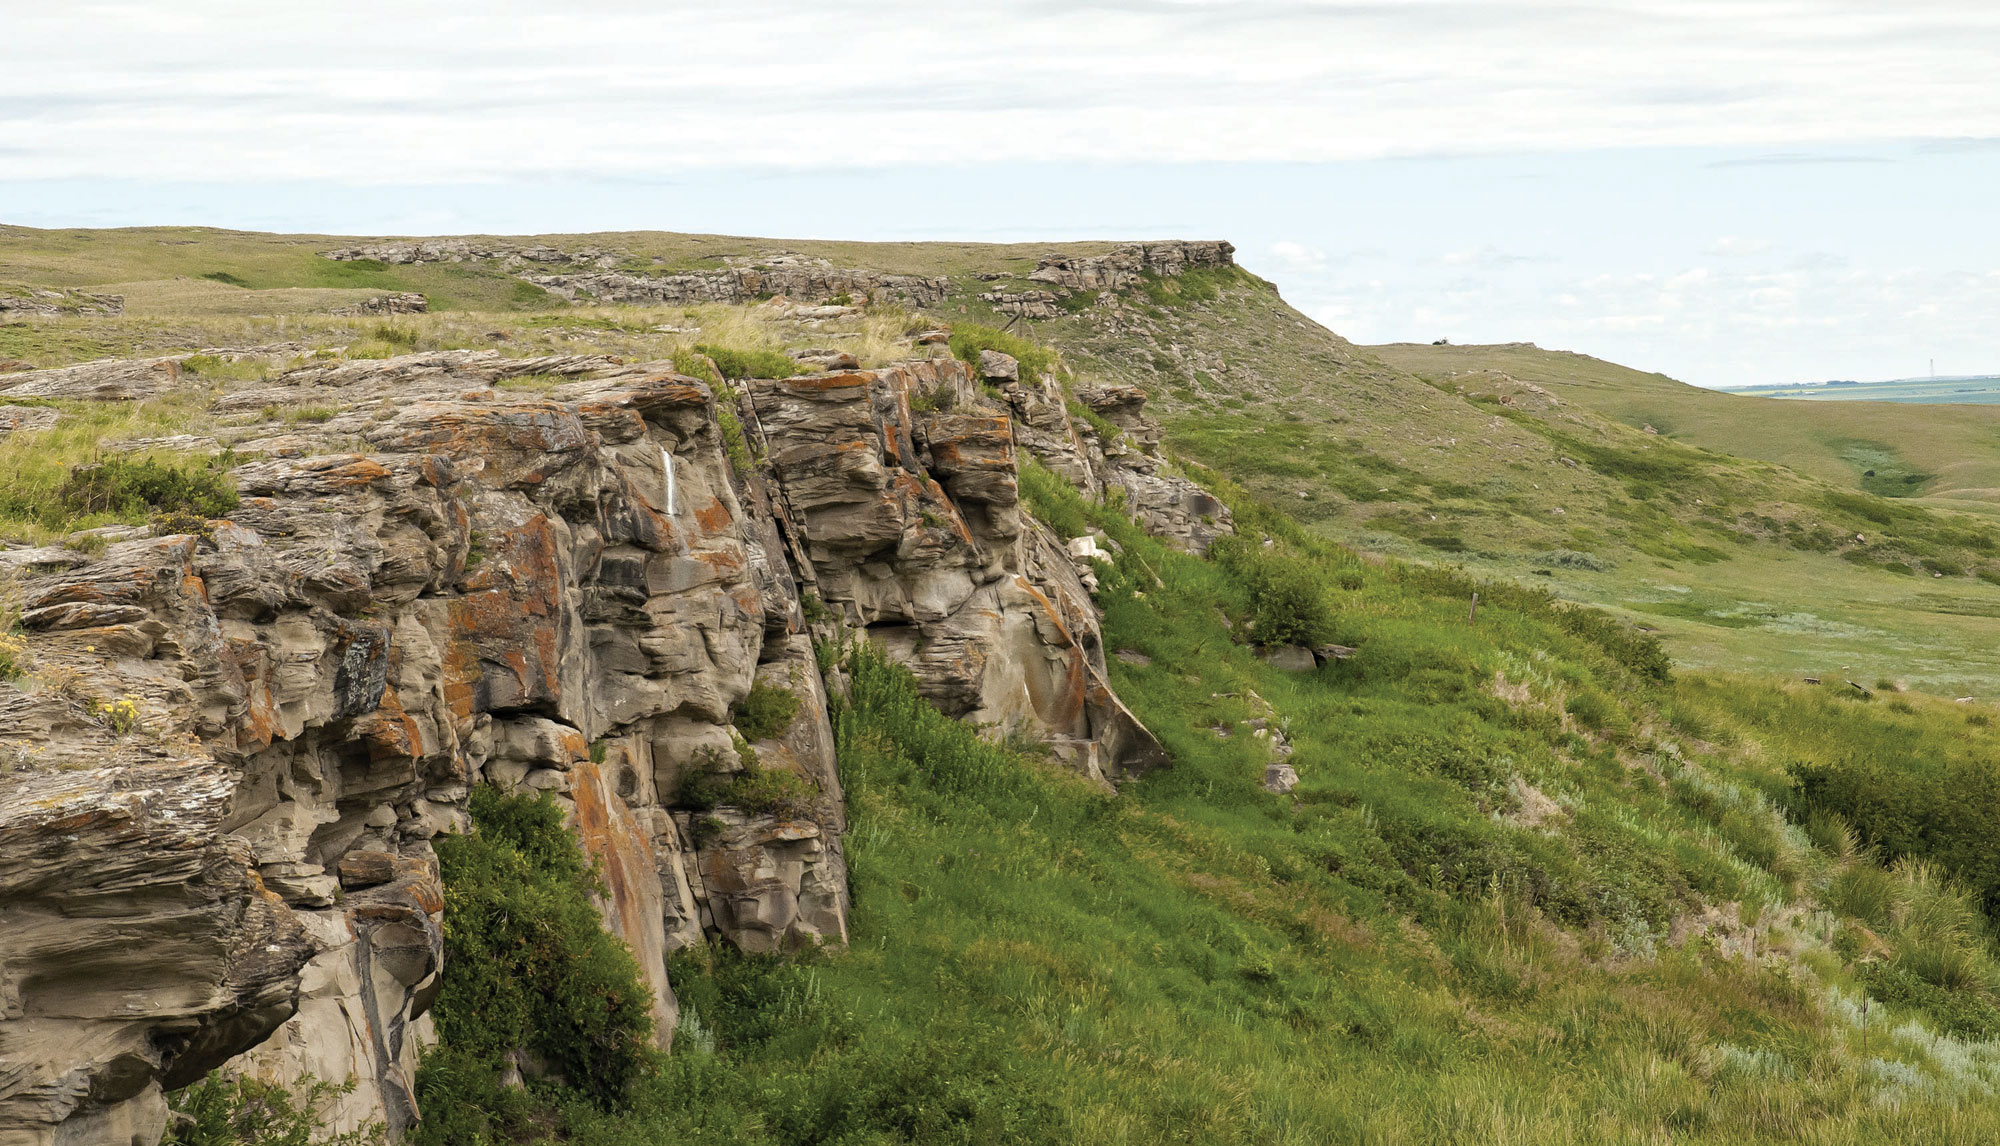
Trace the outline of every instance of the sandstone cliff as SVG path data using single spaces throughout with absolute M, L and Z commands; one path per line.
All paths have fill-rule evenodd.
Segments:
M 167 1116 L 162 1094 L 224 1064 L 277 1080 L 354 1078 L 336 1122 L 405 1128 L 418 1116 L 410 1085 L 438 980 L 444 900 L 430 840 L 464 828 L 471 785 L 546 791 L 565 803 L 609 890 L 599 909 L 651 978 L 661 1040 L 676 1028 L 665 953 L 712 935 L 751 952 L 845 942 L 847 913 L 842 800 L 814 639 L 863 634 L 909 666 L 945 711 L 1043 737 L 1080 771 L 1106 784 L 1165 762 L 1164 752 L 1109 688 L 1085 562 L 1020 506 L 1018 465 L 1030 452 L 1092 493 L 1118 487 L 1148 526 L 1197 549 L 1228 525 L 1221 507 L 1161 463 L 1136 390 L 1084 394 L 1118 440 L 1070 419 L 1059 387 L 991 354 L 978 373 L 946 357 L 716 388 L 661 365 L 446 352 L 304 367 L 216 400 L 247 463 L 234 470 L 241 508 L 190 533 L 126 529 L 97 554 L 60 546 L 0 551 L 27 640 L 27 674 L 0 689 L 0 1145 L 158 1140 Z M 682 797 L 690 774 L 741 768 L 751 753 L 761 767 L 794 773 L 813 795 L 806 809 L 691 808 Z M 117 399 L 179 384 L 171 361 L 22 377 L 15 392 Z M 798 698 L 793 717 L 743 748 L 736 706 L 760 683 Z M 338 412 L 310 423 L 283 415 L 306 404 Z M 549 384 L 541 393 L 500 385 L 529 375 Z

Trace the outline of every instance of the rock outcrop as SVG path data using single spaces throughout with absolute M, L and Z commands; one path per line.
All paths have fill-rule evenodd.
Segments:
M 753 302 L 778 296 L 819 303 L 844 297 L 856 301 L 896 301 L 918 306 L 939 306 L 950 291 L 947 277 L 898 274 L 835 266 L 828 261 L 779 250 L 755 257 L 727 256 L 717 268 L 668 272 L 652 270 L 646 263 L 665 264 L 662 258 L 643 259 L 622 251 L 593 248 L 566 250 L 544 245 L 522 245 L 483 239 L 443 238 L 420 240 L 389 240 L 323 252 L 322 257 L 337 261 L 367 260 L 393 265 L 480 262 L 497 263 L 544 290 L 574 304 L 621 304 L 659 306 Z
M 429 302 L 424 294 L 412 292 L 396 292 L 368 298 L 355 305 L 337 308 L 327 313 L 345 316 L 416 314 L 429 312 Z
M 1120 289 L 1148 275 L 1173 276 L 1190 269 L 1233 266 L 1234 246 L 1226 241 L 1168 241 L 1122 245 L 1105 256 L 1051 256 L 1042 259 L 1027 278 L 1071 290 Z
M 15 314 L 30 314 L 42 316 L 81 315 L 118 316 L 124 313 L 124 296 L 89 293 L 83 291 L 21 288 L 0 288 L 0 316 Z
M 951 286 L 948 278 L 890 274 L 834 267 L 819 260 L 789 259 L 721 269 L 664 274 L 648 274 L 602 271 L 523 275 L 524 280 L 573 303 L 648 305 L 654 306 L 752 302 L 778 296 L 794 299 L 824 300 L 845 297 L 856 300 L 897 301 L 919 306 L 935 306 L 943 301 Z
M 179 357 L 132 360 L 105 360 L 58 368 L 0 374 L 0 396 L 9 399 L 36 398 L 112 401 L 131 401 L 154 397 L 174 387 L 181 381 L 182 370 Z
M 63 416 L 55 408 L 0 404 L 0 437 L 16 431 L 38 431 L 53 427 Z
M 406 1128 L 418 1115 L 411 1083 L 440 969 L 444 902 L 431 840 L 465 828 L 472 784 L 553 795 L 604 873 L 603 921 L 633 948 L 652 982 L 661 1041 L 676 1027 L 665 953 L 711 936 L 760 953 L 847 939 L 843 806 L 807 600 L 889 650 L 945 711 L 1042 736 L 1081 771 L 1107 784 L 1165 762 L 1163 750 L 1110 690 L 1094 607 L 1064 542 L 1020 510 L 1016 465 L 1029 450 L 1098 490 L 1142 481 L 1187 499 L 1149 451 L 1135 396 L 1099 406 L 1136 441 L 1110 452 L 1074 424 L 1046 379 L 1012 380 L 1003 407 L 951 358 L 756 382 L 725 395 L 668 368 L 595 356 L 529 359 L 465 351 L 308 366 L 223 396 L 242 506 L 196 535 L 132 535 L 93 555 L 56 547 L 8 552 L 31 673 L 0 691 L 0 1144 L 158 1140 L 164 1092 L 223 1064 L 279 1081 L 353 1078 L 335 1125 Z M 11 392 L 132 398 L 174 387 L 179 371 L 166 359 L 6 377 Z M 782 808 L 691 806 L 688 777 L 742 768 L 745 754 L 799 777 L 810 800 Z M 757 682 L 798 699 L 790 722 L 743 746 L 735 709 Z M 524 373 L 570 379 L 542 397 L 494 386 Z M 284 408 L 333 405 L 331 420 L 286 424 Z M 1207 534 L 1160 510 L 1189 545 Z

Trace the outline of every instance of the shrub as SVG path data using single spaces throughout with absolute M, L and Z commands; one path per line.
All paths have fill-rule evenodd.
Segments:
M 26 640 L 10 623 L 0 627 L 0 681 L 15 680 L 27 675 L 31 662 L 28 656 Z
M 1617 663 L 1644 681 L 1660 684 L 1672 681 L 1672 662 L 1655 634 L 1643 632 L 1597 609 L 1578 606 L 1554 608 L 1551 612 L 1559 626 L 1572 635 L 1595 644 Z
M 709 358 L 725 380 L 734 381 L 749 378 L 778 379 L 791 377 L 802 372 L 802 368 L 793 360 L 780 352 L 764 350 L 744 350 L 701 344 L 694 349 Z
M 760 680 L 753 683 L 749 693 L 732 708 L 732 723 L 747 740 L 762 740 L 782 733 L 790 726 L 799 708 L 799 699 L 793 691 L 782 686 L 769 685 Z
M 301 1081 L 302 1093 L 246 1077 L 226 1078 L 212 1072 L 202 1081 L 169 1095 L 169 1107 L 181 1116 L 171 1122 L 162 1146 L 369 1146 L 383 1141 L 384 1129 L 379 1123 L 337 1135 L 326 1133 L 325 1107 L 356 1088 L 352 1080 L 338 1086 L 307 1075 Z
M 1580 723 L 1589 729 L 1601 731 L 1624 726 L 1625 720 L 1621 709 L 1595 690 L 1584 690 L 1571 697 L 1565 705 L 1565 710 Z
M 793 772 L 763 767 L 745 743 L 738 741 L 740 768 L 732 770 L 720 753 L 712 749 L 682 779 L 675 803 L 681 807 L 703 812 L 722 807 L 734 808 L 750 815 L 768 815 L 783 819 L 803 818 L 812 812 L 816 798 L 813 788 Z
M 1315 647 L 1332 639 L 1334 619 L 1321 570 L 1308 559 L 1281 546 L 1264 547 L 1239 537 L 1219 540 L 1210 551 L 1247 588 L 1250 598 L 1255 639 L 1265 645 L 1301 644 Z
M 1138 290 L 1157 306 L 1170 307 L 1212 301 L 1219 298 L 1224 287 L 1252 282 L 1251 276 L 1234 266 L 1221 267 L 1197 267 L 1184 270 L 1178 275 L 1164 276 L 1151 272 L 1145 273 L 1138 282 Z
M 141 515 L 152 513 L 189 513 L 205 518 L 224 516 L 239 505 L 239 498 L 225 471 L 231 457 L 226 454 L 213 460 L 178 466 L 149 459 L 137 461 L 118 459 L 73 467 L 55 495 L 61 509 L 74 516 L 98 514 Z
M 508 308 L 515 310 L 533 310 L 545 308 L 557 302 L 559 298 L 535 284 L 517 279 L 511 286 L 507 300 Z
M 481 1142 L 498 1129 L 516 1130 L 532 1122 L 539 1099 L 507 1090 L 498 1081 L 510 1052 L 525 1051 L 550 1065 L 551 1076 L 536 1084 L 540 1095 L 581 1098 L 603 1109 L 625 1106 L 632 1086 L 653 1065 L 651 995 L 629 950 L 605 932 L 591 898 L 604 890 L 564 819 L 562 807 L 549 797 L 504 796 L 482 785 L 471 795 L 474 834 L 435 841 L 446 889 L 443 986 L 434 1009 L 441 1049 L 425 1058 L 416 1083 L 425 1117 L 414 1138 L 419 1143 Z

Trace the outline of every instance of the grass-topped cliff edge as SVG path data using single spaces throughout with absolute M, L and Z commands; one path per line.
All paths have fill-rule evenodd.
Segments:
M 0 354 L 42 368 L 108 355 L 191 354 L 171 401 L 18 403 L 62 418 L 0 439 L 0 522 L 13 540 L 90 545 L 89 527 L 206 512 L 229 499 L 227 442 L 323 416 L 307 406 L 216 415 L 214 400 L 297 364 L 465 347 L 514 355 L 599 352 L 730 372 L 782 370 L 788 352 L 835 349 L 878 364 L 943 320 L 963 355 L 1003 344 L 1061 371 L 1073 390 L 1129 381 L 1149 390 L 1183 468 L 1231 503 L 1242 538 L 1205 559 L 1171 551 L 1037 466 L 1022 473 L 1024 502 L 1066 536 L 1097 529 L 1119 549 L 1098 580 L 1114 686 L 1169 751 L 1173 764 L 1108 796 L 1057 765 L 942 717 L 863 643 L 825 647 L 849 684 L 836 719 L 854 907 L 850 949 L 775 960 L 695 948 L 671 967 L 683 1015 L 670 1055 L 645 1050 L 644 986 L 583 904 L 594 880 L 549 806 L 480 796 L 475 833 L 439 846 L 453 912 L 438 1048 L 419 1079 L 424 1140 L 441 1142 L 1822 1143 L 1982 1141 L 2000 1135 L 2000 971 L 1990 929 L 2000 885 L 1985 848 L 2000 808 L 1990 705 L 1953 701 L 2000 678 L 2000 534 L 1984 515 L 1812 461 L 1735 450 L 1716 428 L 1638 414 L 1521 367 L 1482 373 L 1353 346 L 1290 311 L 1272 286 L 1237 268 L 1062 296 L 1056 317 L 1018 320 L 981 294 L 1024 293 L 1043 249 L 716 242 L 733 258 L 782 248 L 897 273 L 948 276 L 951 294 L 932 308 L 800 298 L 807 316 L 774 304 L 577 308 L 521 292 L 505 266 L 333 263 L 321 237 L 10 231 L 0 235 L 0 278 L 103 293 L 137 282 L 127 313 L 32 317 L 0 325 Z M 1247 639 L 1290 620 L 1356 652 L 1309 673 L 1279 671 Z M 663 273 L 699 268 L 708 237 L 574 236 Z M 1945 471 L 1885 434 L 1869 439 L 1871 478 Z M 433 313 L 359 317 L 327 312 L 390 289 L 428 292 Z M 1262 785 L 1280 744 L 1301 781 L 1284 795 Z M 521 1090 L 498 1082 L 510 1051 L 541 1063 Z M 249 1141 L 218 1114 L 181 1130 Z

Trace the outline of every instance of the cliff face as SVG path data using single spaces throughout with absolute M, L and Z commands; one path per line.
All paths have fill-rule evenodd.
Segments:
M 1141 520 L 1195 548 L 1228 526 L 1219 506 L 1160 466 L 1134 393 L 1086 396 L 1122 432 L 1113 444 L 1071 421 L 1052 382 L 1018 379 L 1010 359 L 983 364 L 987 383 L 950 358 L 752 383 L 725 395 L 669 369 L 591 357 L 525 360 L 450 352 L 299 369 L 216 402 L 240 420 L 239 510 L 191 535 L 135 530 L 94 556 L 63 547 L 8 551 L 33 673 L 0 690 L 0 1144 L 158 1140 L 169 1090 L 224 1064 L 280 1081 L 355 1078 L 335 1121 L 405 1128 L 417 1115 L 410 1085 L 438 981 L 444 901 L 430 839 L 464 829 L 471 784 L 546 791 L 563 801 L 605 877 L 604 923 L 633 947 L 653 983 L 660 1040 L 671 1039 L 676 1016 L 665 953 L 711 935 L 754 952 L 845 942 L 847 919 L 842 802 L 814 637 L 856 630 L 907 664 L 946 711 L 1043 736 L 1079 770 L 1106 783 L 1165 762 L 1161 748 L 1109 689 L 1095 612 L 1071 547 L 1020 509 L 1017 464 L 1030 451 L 1090 490 L 1122 487 Z M 758 766 L 794 773 L 812 795 L 805 808 L 699 808 L 684 797 L 689 776 L 744 768 L 735 708 L 759 682 L 799 701 L 785 727 L 751 727 Z M 322 422 L 281 417 L 308 404 L 338 411 Z

